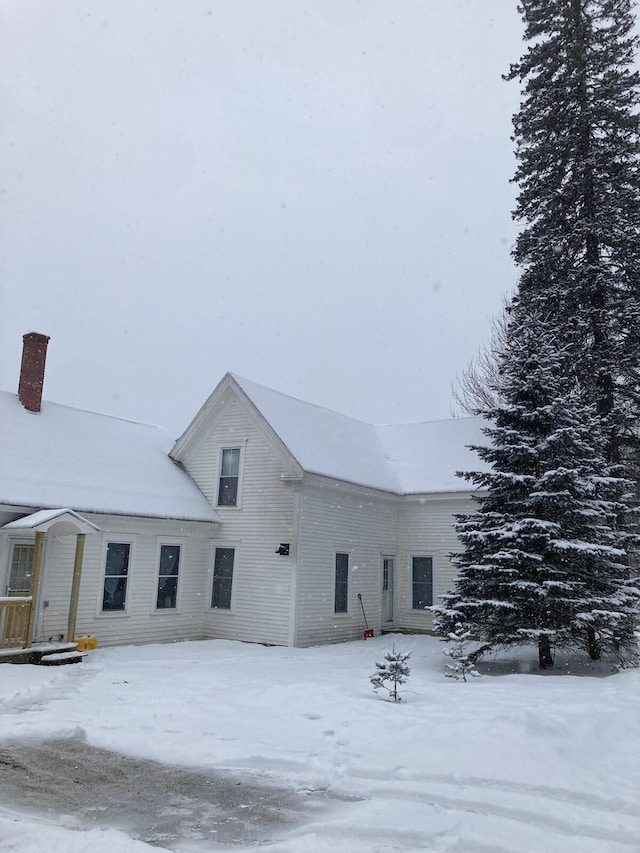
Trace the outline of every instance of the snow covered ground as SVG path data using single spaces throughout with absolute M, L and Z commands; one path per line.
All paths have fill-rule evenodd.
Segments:
M 301 798 L 325 788 L 332 793 L 320 811 L 307 814 L 301 825 L 267 833 L 259 848 L 272 853 L 390 853 L 413 851 L 576 853 L 627 853 L 640 850 L 640 670 L 607 675 L 604 667 L 579 675 L 566 671 L 569 664 L 560 664 L 553 674 L 538 675 L 533 657 L 511 675 L 498 663 L 484 667 L 485 676 L 463 684 L 444 678 L 441 643 L 430 637 L 384 637 L 373 640 L 307 649 L 270 648 L 224 641 L 211 641 L 103 649 L 91 652 L 82 664 L 60 668 L 0 665 L 0 744 L 21 739 L 73 738 L 129 756 L 208 770 L 232 770 L 240 779 L 284 785 Z M 6 804 L 0 807 L 0 852 L 30 853 L 140 853 L 159 849 L 109 826 L 83 824 L 78 818 L 56 812 L 33 814 Z M 377 700 L 368 683 L 375 663 L 392 644 L 411 653 L 412 670 L 404 704 L 396 705 Z M 225 851 L 249 848 L 217 844 L 213 835 L 208 843 L 187 838 L 173 849 Z

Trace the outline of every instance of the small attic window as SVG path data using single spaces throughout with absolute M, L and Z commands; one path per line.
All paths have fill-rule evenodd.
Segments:
M 241 448 L 224 448 L 221 450 L 220 467 L 220 471 L 217 506 L 238 506 L 240 473 L 241 453 Z

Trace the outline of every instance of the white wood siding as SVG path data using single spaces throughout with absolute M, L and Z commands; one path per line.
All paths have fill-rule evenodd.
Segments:
M 438 602 L 438 596 L 450 590 L 456 571 L 449 558 L 450 553 L 462 549 L 454 529 L 454 514 L 473 511 L 477 505 L 466 495 L 457 495 L 438 498 L 428 496 L 423 499 L 404 498 L 399 517 L 399 549 L 396 562 L 395 625 L 402 629 L 423 631 L 433 629 L 433 616 L 428 612 L 412 610 L 411 567 L 411 556 L 416 555 L 431 556 L 433 560 L 433 584 L 434 604 Z
M 365 626 L 358 596 L 362 595 L 369 625 L 379 632 L 381 617 L 381 554 L 396 554 L 399 499 L 394 496 L 355 487 L 335 485 L 332 481 L 307 476 L 300 498 L 297 593 L 297 612 L 295 645 L 306 646 L 361 638 Z M 334 614 L 335 552 L 346 552 L 350 555 L 349 566 L 348 614 Z
M 99 527 L 102 533 L 86 537 L 76 630 L 76 634 L 96 634 L 100 645 L 158 642 L 203 638 L 203 615 L 202 594 L 206 583 L 210 538 L 216 525 L 186 522 L 84 514 Z M 38 640 L 56 640 L 66 635 L 68 612 L 76 539 L 74 535 L 57 538 L 51 533 L 47 535 L 37 635 Z M 101 612 L 103 591 L 106 544 L 111 541 L 132 541 L 127 585 L 126 612 Z M 181 544 L 177 609 L 156 610 L 158 573 L 159 542 Z
M 244 454 L 242 470 L 241 503 L 240 507 L 215 507 L 223 523 L 219 526 L 218 545 L 236 548 L 231 611 L 211 608 L 213 548 L 210 555 L 208 573 L 203 596 L 205 637 L 233 639 L 286 646 L 290 641 L 291 594 L 295 564 L 295 486 L 283 482 L 280 477 L 292 474 L 292 465 L 246 402 L 233 395 L 226 398 L 223 410 L 210 433 L 184 461 L 185 467 L 212 504 L 216 505 L 221 447 L 242 447 Z M 280 543 L 290 543 L 291 557 L 279 556 L 274 552 Z

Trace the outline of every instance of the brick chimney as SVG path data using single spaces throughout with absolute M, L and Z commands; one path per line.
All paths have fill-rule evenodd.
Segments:
M 31 332 L 23 335 L 23 348 L 21 369 L 18 392 L 19 400 L 27 410 L 35 413 L 40 412 L 44 379 L 47 348 L 50 337 L 39 333 Z

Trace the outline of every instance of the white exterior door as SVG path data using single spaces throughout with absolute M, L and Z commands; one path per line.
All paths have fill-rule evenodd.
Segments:
M 9 550 L 9 562 L 6 577 L 5 590 L 4 594 L 9 597 L 25 597 L 30 596 L 35 548 L 33 541 L 25 540 L 11 540 Z M 45 568 L 46 544 L 43 550 L 40 574 L 39 588 L 35 592 L 35 596 L 32 606 L 36 608 L 36 617 L 34 625 L 34 638 L 37 637 L 42 617 L 42 593 Z
M 395 558 L 392 556 L 382 556 L 382 568 L 381 619 L 382 624 L 393 622 L 393 599 L 394 577 L 394 570 Z

